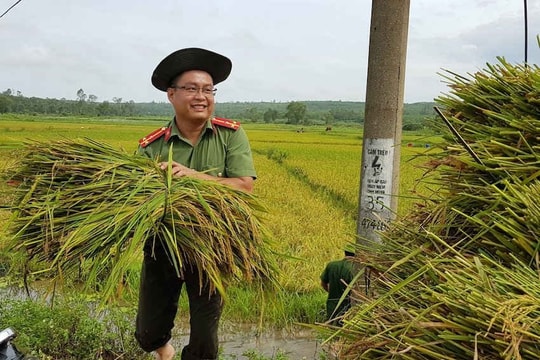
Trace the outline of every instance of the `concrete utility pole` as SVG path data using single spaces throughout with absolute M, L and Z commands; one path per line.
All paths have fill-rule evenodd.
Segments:
M 410 0 L 372 0 L 372 5 L 367 83 L 360 187 L 357 232 L 359 243 L 368 244 L 373 241 L 380 241 L 379 231 L 385 230 L 388 222 L 394 220 L 398 203 L 400 154 L 405 72 Z

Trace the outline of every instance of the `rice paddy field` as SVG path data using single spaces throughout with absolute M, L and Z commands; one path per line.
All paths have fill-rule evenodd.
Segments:
M 355 240 L 357 208 L 362 145 L 362 129 L 358 127 L 335 127 L 329 132 L 322 126 L 304 127 L 304 132 L 297 132 L 297 127 L 289 125 L 244 124 L 251 143 L 258 176 L 254 192 L 268 208 L 266 223 L 276 241 L 277 251 L 285 255 L 280 260 L 282 292 L 265 297 L 264 301 L 248 287 L 239 284 L 229 289 L 230 298 L 223 318 L 247 323 L 264 322 L 280 327 L 298 322 L 314 322 L 323 321 L 325 294 L 320 287 L 319 275 L 327 262 L 342 257 L 344 244 Z M 0 166 L 4 167 L 17 162 L 17 150 L 21 148 L 25 140 L 51 141 L 60 139 L 89 138 L 129 152 L 135 152 L 138 139 L 167 122 L 167 119 L 115 119 L 53 118 L 33 116 L 0 115 Z M 401 155 L 399 215 L 406 215 L 422 194 L 427 194 L 430 190 L 416 187 L 416 182 L 422 175 L 423 154 L 432 150 L 432 145 L 439 140 L 436 136 L 414 133 L 403 133 Z M 1 225 L 6 226 L 8 215 L 5 210 L 1 215 Z M 133 269 L 138 270 L 140 263 L 135 263 Z M 7 190 L 6 185 L 2 183 L 2 190 Z M 187 307 L 185 298 L 181 306 Z

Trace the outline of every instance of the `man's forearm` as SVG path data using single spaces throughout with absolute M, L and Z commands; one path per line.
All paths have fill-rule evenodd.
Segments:
M 254 187 L 254 181 L 252 177 L 239 177 L 229 178 L 217 177 L 213 176 L 203 173 L 198 173 L 195 177 L 202 179 L 213 181 L 216 181 L 220 183 L 234 188 L 243 191 L 251 193 Z

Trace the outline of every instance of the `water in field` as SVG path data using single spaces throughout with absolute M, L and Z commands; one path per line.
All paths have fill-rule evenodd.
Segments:
M 287 331 L 272 331 L 259 334 L 254 330 L 248 326 L 244 326 L 234 330 L 221 330 L 220 335 L 221 359 L 229 360 L 260 359 L 255 356 L 262 356 L 266 359 L 314 360 L 318 360 L 322 358 L 328 358 L 321 355 L 326 352 L 323 350 L 322 341 L 316 337 L 316 335 L 310 331 L 302 330 L 297 330 L 293 332 Z M 179 351 L 188 341 L 189 337 L 189 330 L 181 332 L 172 342 Z
M 263 355 L 271 359 L 275 359 L 280 354 L 285 355 L 287 359 L 304 359 L 308 360 L 315 359 L 320 359 L 319 355 L 322 351 L 321 346 L 319 341 L 309 334 L 298 334 L 286 336 L 274 333 L 264 334 L 258 337 L 252 336 L 245 334 L 227 335 L 225 340 L 222 341 L 223 353 L 225 357 L 229 356 L 233 359 L 247 359 L 246 352 L 252 352 Z

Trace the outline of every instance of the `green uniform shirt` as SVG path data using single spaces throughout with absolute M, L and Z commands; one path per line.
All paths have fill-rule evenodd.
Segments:
M 185 166 L 200 172 L 204 172 L 210 175 L 229 178 L 234 177 L 256 177 L 249 141 L 245 132 L 240 126 L 237 130 L 213 124 L 209 119 L 205 128 L 194 146 L 182 137 L 174 120 L 167 125 L 170 129 L 170 137 L 163 135 L 143 148 L 139 146 L 138 152 L 158 161 L 168 161 L 169 151 L 172 143 L 172 159 Z
M 326 304 L 327 318 L 330 319 L 343 314 L 350 306 L 350 300 L 348 296 L 339 304 L 342 296 L 346 289 L 348 284 L 353 280 L 353 265 L 351 261 L 346 258 L 345 259 L 329 262 L 320 276 L 322 282 L 329 284 L 328 298 Z

